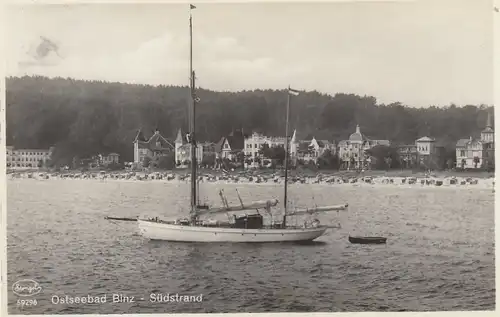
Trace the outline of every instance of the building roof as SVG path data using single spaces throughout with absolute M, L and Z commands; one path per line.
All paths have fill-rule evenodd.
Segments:
M 244 140 L 245 138 L 243 132 L 239 131 L 234 131 L 236 132 L 232 132 L 229 136 L 226 137 L 232 152 L 233 151 L 243 150 L 244 146 Z
M 416 140 L 416 142 L 435 142 L 435 139 L 434 138 L 430 138 L 430 137 L 425 136 L 423 137 L 422 137 Z
M 146 148 L 154 151 L 171 150 L 175 147 L 174 146 L 171 141 L 168 140 L 162 136 L 158 130 L 156 130 L 154 134 L 146 141 L 144 141 L 144 135 L 143 135 L 141 130 L 140 129 L 134 141 L 134 143 L 138 143 L 139 148 Z
M 215 145 L 215 152 L 220 153 L 222 151 L 222 147 L 226 139 L 226 137 L 221 137 L 221 138 Z
M 309 150 L 310 142 L 308 141 L 299 141 L 298 144 L 297 150 L 300 152 L 308 152 Z
M 356 131 L 349 136 L 349 140 L 352 141 L 363 141 L 365 138 L 361 132 L 360 133 L 360 129 L 359 125 L 356 125 Z
M 467 145 L 471 140 L 471 138 L 467 139 L 459 139 L 456 144 L 456 147 L 466 147 Z
M 184 138 L 182 136 L 182 131 L 179 127 L 175 141 L 175 144 L 184 144 L 185 142 L 184 143 Z
M 389 147 L 390 145 L 390 141 L 388 140 L 368 140 L 374 142 L 378 145 L 381 145 Z
M 316 140 L 316 143 L 317 141 L 319 147 L 321 148 L 329 146 L 335 145 L 335 144 L 334 140 L 333 142 L 328 140 Z
M 482 132 L 483 133 L 492 133 L 494 132 L 492 122 L 491 113 L 492 112 L 488 111 L 487 116 L 487 120 L 485 128 Z
M 52 147 L 48 149 L 44 148 L 46 149 L 27 148 L 16 148 L 13 146 L 6 146 L 6 148 L 12 151 L 16 151 L 16 152 L 20 151 L 25 152 L 43 152 L 47 153 L 52 151 L 54 148 Z
M 147 142 L 147 140 L 144 136 L 143 131 L 142 133 L 142 129 L 139 129 L 134 140 L 134 143 L 138 141 Z

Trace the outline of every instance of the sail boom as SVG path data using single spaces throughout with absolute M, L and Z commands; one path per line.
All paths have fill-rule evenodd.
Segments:
M 298 209 L 294 211 L 288 213 L 288 215 L 294 215 L 311 214 L 319 212 L 338 211 L 346 210 L 348 208 L 348 204 L 345 204 L 341 205 L 335 205 L 318 207 Z
M 211 208 L 206 210 L 199 210 L 198 213 L 199 215 L 206 214 L 222 213 L 229 212 L 248 210 L 264 208 L 273 207 L 275 206 L 280 202 L 276 199 L 269 199 L 271 200 L 254 201 L 246 205 L 245 204 L 235 205 L 230 205 L 226 207 Z

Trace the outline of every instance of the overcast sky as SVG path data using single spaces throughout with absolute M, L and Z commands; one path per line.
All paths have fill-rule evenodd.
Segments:
M 194 67 L 197 72 L 198 84 L 204 88 L 230 91 L 259 88 L 281 89 L 290 85 L 296 89 L 315 90 L 332 94 L 339 92 L 373 95 L 382 103 L 398 101 L 414 106 L 493 103 L 493 2 L 484 0 L 421 0 L 399 2 L 323 3 L 197 4 L 197 9 L 193 10 L 194 32 Z M 150 84 L 188 85 L 188 4 L 89 4 L 85 5 L 37 5 L 11 6 L 7 12 L 7 74 L 16 76 L 31 74 Z M 60 57 L 52 53 L 38 61 L 33 56 L 41 35 L 58 44 Z

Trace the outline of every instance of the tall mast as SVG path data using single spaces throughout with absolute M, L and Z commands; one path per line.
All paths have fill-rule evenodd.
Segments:
M 288 172 L 288 166 L 289 144 L 289 135 L 288 137 L 289 123 L 290 101 L 290 87 L 289 85 L 287 92 L 287 100 L 286 113 L 285 136 L 285 154 L 284 167 L 285 171 L 284 188 L 284 199 L 283 204 L 284 210 L 283 223 L 283 227 L 286 227 L 287 205 L 287 194 Z
M 196 106 L 195 83 L 195 73 L 193 69 L 193 59 L 192 22 L 192 17 L 191 10 L 196 7 L 190 4 L 189 32 L 190 38 L 190 58 L 189 62 L 190 76 L 191 113 L 190 124 L 190 138 L 189 142 L 191 143 L 191 208 L 192 216 L 196 216 L 197 202 L 197 188 L 196 184 L 197 180 L 197 168 L 196 145 L 196 136 L 195 132 L 196 115 L 195 110 Z

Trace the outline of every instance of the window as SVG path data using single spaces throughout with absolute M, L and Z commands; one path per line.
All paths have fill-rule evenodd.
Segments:
M 247 144 L 246 148 L 250 149 L 251 147 L 252 149 L 252 144 Z
M 226 149 L 230 148 L 229 147 L 229 146 L 226 142 L 224 145 L 225 150 Z
M 460 153 L 460 155 L 461 157 L 465 157 L 466 153 L 465 155 L 465 150 L 461 150 Z

